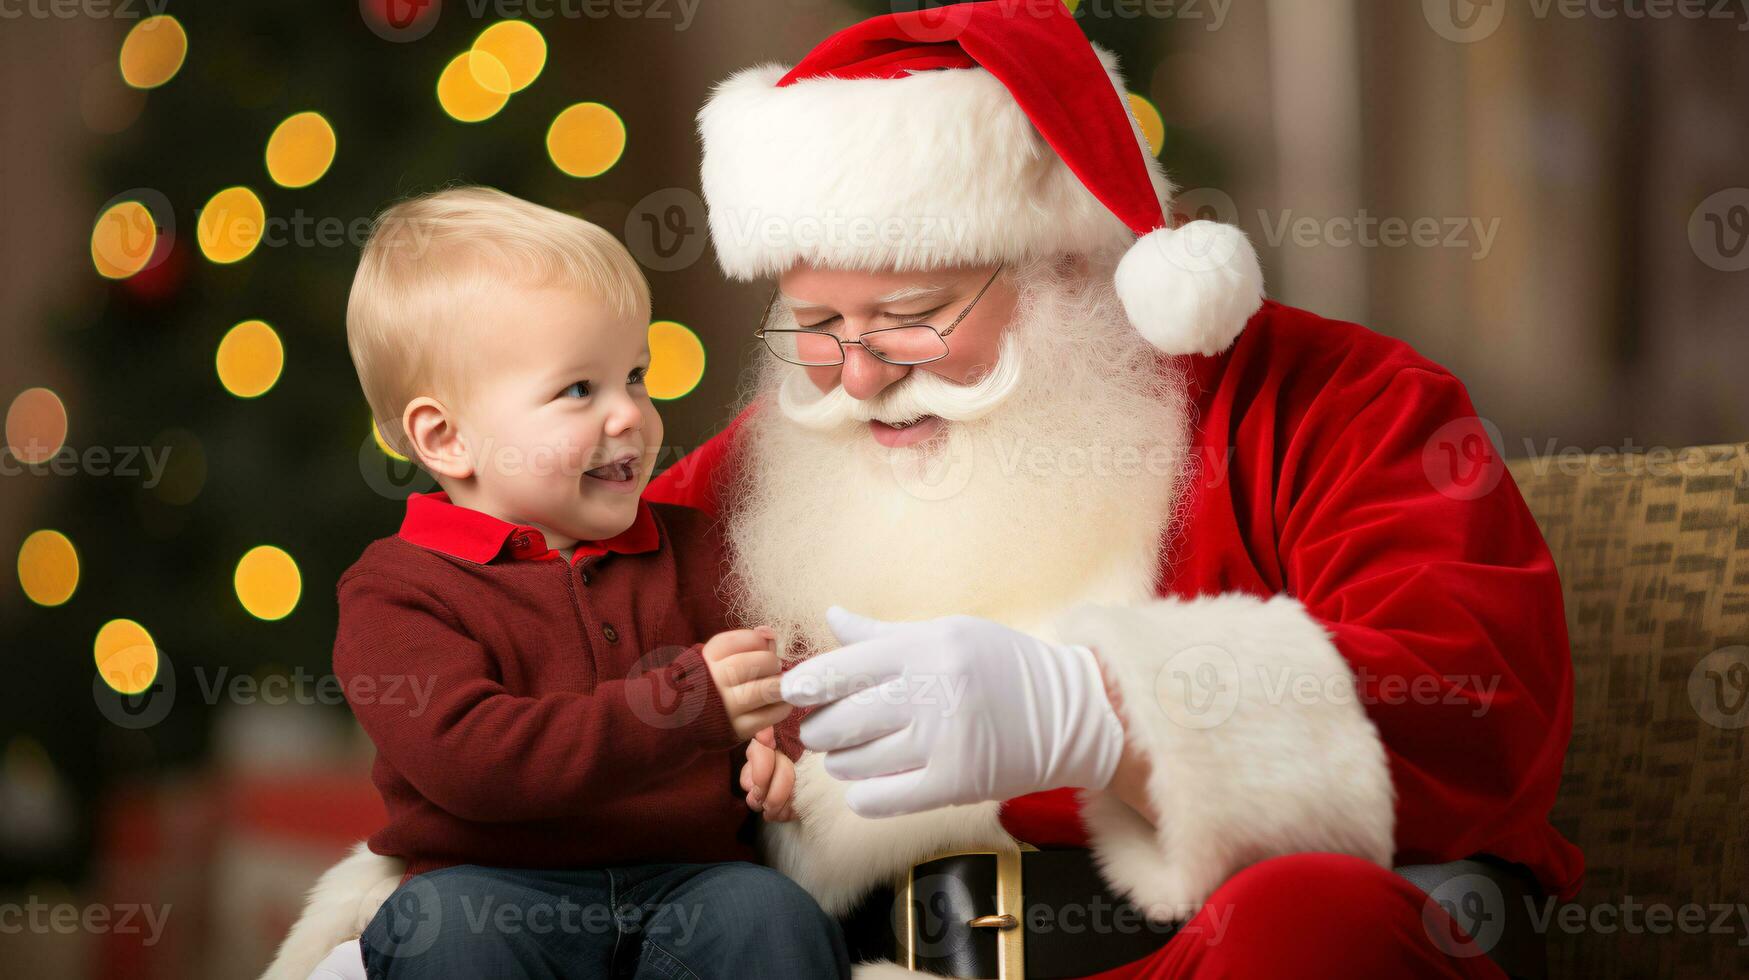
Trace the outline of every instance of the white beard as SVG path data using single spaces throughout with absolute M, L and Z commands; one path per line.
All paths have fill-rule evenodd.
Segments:
M 724 501 L 737 618 L 776 627 L 787 657 L 800 657 L 839 646 L 823 622 L 829 604 L 881 619 L 910 620 L 965 613 L 1037 630 L 1055 613 L 1079 601 L 1137 602 L 1154 594 L 1162 542 L 1185 476 L 1190 410 L 1183 375 L 1131 328 L 1105 270 L 1068 280 L 1045 260 L 1018 271 L 1019 300 L 996 370 L 975 391 L 955 393 L 921 369 L 871 402 L 850 404 L 840 389 L 822 397 L 793 366 L 768 358 L 755 374 L 752 398 L 763 404 L 744 424 L 742 466 Z M 948 418 L 944 431 L 924 444 L 889 450 L 872 440 L 866 418 L 912 419 L 921 408 Z

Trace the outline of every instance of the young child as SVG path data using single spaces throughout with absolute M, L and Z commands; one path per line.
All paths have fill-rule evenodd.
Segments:
M 361 383 L 384 440 L 431 472 L 444 492 L 411 496 L 399 534 L 374 542 L 340 580 L 335 669 L 378 753 L 373 773 L 390 817 L 369 848 L 407 860 L 407 874 L 361 937 L 369 977 L 849 977 L 839 928 L 795 883 L 750 861 L 745 808 L 733 791 L 738 747 L 789 714 L 779 695 L 780 666 L 769 629 L 727 629 L 718 590 L 723 555 L 704 515 L 640 500 L 663 438 L 662 422 L 645 387 L 650 291 L 634 259 L 607 231 L 491 189 L 464 186 L 403 202 L 384 212 L 363 252 L 349 302 L 347 336 Z M 766 765 L 759 778 L 774 819 L 788 809 Z M 434 692 L 425 704 L 387 694 L 411 681 Z

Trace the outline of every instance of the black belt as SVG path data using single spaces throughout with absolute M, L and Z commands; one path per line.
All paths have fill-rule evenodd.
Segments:
M 911 969 L 946 977 L 994 980 L 1063 980 L 1088 976 L 1143 959 L 1167 944 L 1180 925 L 1150 922 L 1136 905 L 1110 891 L 1086 848 L 1038 850 L 1022 844 L 1019 852 L 974 851 L 949 853 L 917 864 L 894 885 L 872 893 L 844 922 L 854 960 L 887 959 Z M 1542 938 L 1531 917 L 1531 907 L 1540 891 L 1525 869 L 1484 856 L 1469 860 L 1395 869 L 1445 908 L 1477 941 L 1455 952 L 1460 955 L 1485 953 L 1511 977 L 1542 980 L 1546 971 Z

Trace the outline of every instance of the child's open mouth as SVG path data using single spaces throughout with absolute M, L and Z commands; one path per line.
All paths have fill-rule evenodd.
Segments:
M 637 463 L 638 457 L 634 455 L 626 455 L 585 472 L 585 476 L 609 489 L 624 492 L 635 490 L 638 476 Z

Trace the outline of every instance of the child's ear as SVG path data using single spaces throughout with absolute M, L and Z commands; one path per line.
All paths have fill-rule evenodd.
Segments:
M 453 416 L 441 402 L 427 396 L 421 396 L 408 403 L 403 413 L 402 426 L 418 462 L 434 475 L 459 480 L 473 475 L 473 462 Z

